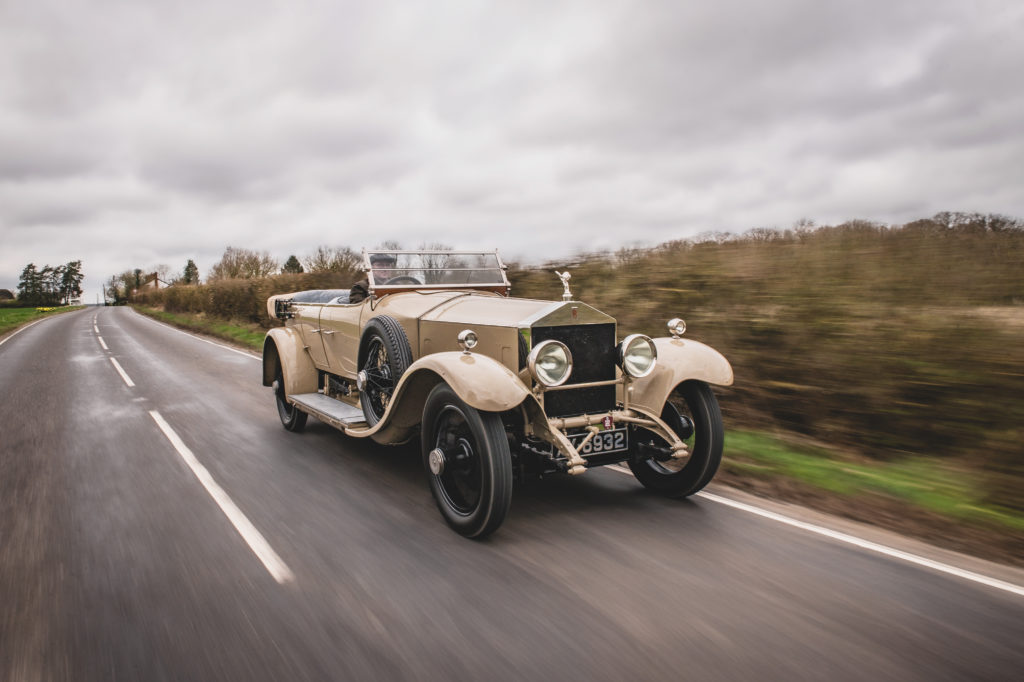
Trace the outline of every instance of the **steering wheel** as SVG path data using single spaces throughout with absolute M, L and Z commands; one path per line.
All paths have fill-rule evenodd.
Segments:
M 384 283 L 384 286 L 395 284 L 408 284 L 419 285 L 423 283 L 414 277 L 406 275 L 392 277 Z

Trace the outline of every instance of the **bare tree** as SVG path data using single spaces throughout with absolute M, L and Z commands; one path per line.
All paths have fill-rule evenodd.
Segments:
M 158 264 L 152 269 L 157 275 L 158 280 L 161 284 L 166 285 L 170 282 L 171 276 L 171 267 L 167 264 Z
M 225 279 L 248 279 L 263 278 L 275 273 L 279 270 L 279 263 L 266 251 L 260 252 L 242 248 L 237 248 L 229 246 L 225 251 L 222 259 L 211 268 L 208 280 Z
M 348 247 L 329 247 L 325 245 L 321 245 L 310 255 L 306 257 L 302 261 L 306 271 L 312 273 L 335 272 L 346 272 L 356 269 L 361 257 Z
M 424 275 L 426 283 L 434 283 L 440 281 L 444 274 L 442 271 L 446 268 L 454 267 L 454 256 L 442 253 L 423 253 L 420 259 L 424 271 Z M 438 242 L 424 242 L 419 245 L 418 249 L 424 251 L 452 251 L 452 247 Z

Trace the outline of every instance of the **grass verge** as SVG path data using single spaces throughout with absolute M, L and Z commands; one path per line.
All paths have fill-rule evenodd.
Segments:
M 44 317 L 80 309 L 85 306 L 62 306 L 64 307 L 28 308 L 0 308 L 0 337 L 24 325 Z
M 919 457 L 890 462 L 870 462 L 842 459 L 827 450 L 807 447 L 799 448 L 771 435 L 759 432 L 735 430 L 726 434 L 724 467 L 733 475 L 758 478 L 784 477 L 832 494 L 850 498 L 872 495 L 885 497 L 955 521 L 989 525 L 1017 533 L 1024 533 L 1024 515 L 985 503 L 975 473 L 940 460 Z
M 195 314 L 171 313 L 154 308 L 135 304 L 133 308 L 138 312 L 160 321 L 167 323 L 179 328 L 198 332 L 226 340 L 261 353 L 266 331 L 257 325 L 217 319 Z

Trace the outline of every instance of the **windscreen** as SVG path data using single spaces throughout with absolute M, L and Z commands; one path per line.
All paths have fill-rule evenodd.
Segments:
M 372 281 L 375 286 L 402 287 L 414 288 L 418 286 L 437 288 L 464 286 L 505 286 L 506 282 L 498 255 L 493 252 L 425 252 L 372 251 L 367 253 L 366 261 L 372 269 Z

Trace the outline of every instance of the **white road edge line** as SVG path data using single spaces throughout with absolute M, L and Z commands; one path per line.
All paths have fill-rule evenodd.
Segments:
M 700 492 L 695 495 L 705 499 L 836 540 L 874 552 L 944 573 L 1024 597 L 1024 587 L 959 568 L 823 527 L 801 521 L 751 505 L 707 492 Z M 612 465 L 607 468 L 632 476 L 632 472 L 617 465 Z
M 42 318 L 26 325 L 16 330 L 6 337 L 0 340 L 0 346 L 1 346 L 16 335 L 26 329 L 47 319 L 53 319 L 51 318 Z
M 102 336 L 97 337 L 101 345 L 104 350 L 109 350 L 109 349 L 104 340 Z
M 238 532 L 274 579 L 281 584 L 294 581 L 294 575 L 261 534 L 213 478 L 206 468 L 201 464 L 172 428 L 157 411 L 149 411 L 150 415 L 213 499 L 219 506 Z
M 172 330 L 221 348 L 240 354 L 251 359 L 261 360 L 261 357 L 232 347 L 212 341 L 190 333 L 178 328 L 137 312 L 132 309 L 135 314 L 154 323 L 164 326 Z
M 134 383 L 120 365 L 114 357 L 111 357 L 110 360 L 117 371 L 128 387 L 133 387 L 136 385 Z
M 93 328 L 94 326 L 94 331 L 97 335 L 98 334 L 100 333 L 98 329 L 98 328 L 94 322 Z

